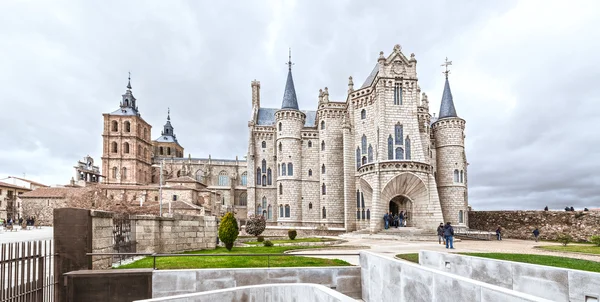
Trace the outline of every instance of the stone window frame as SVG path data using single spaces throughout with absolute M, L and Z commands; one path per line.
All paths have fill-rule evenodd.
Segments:
M 285 218 L 290 218 L 291 216 L 291 208 L 289 204 L 287 204 L 284 206 L 285 212 Z
M 121 178 L 122 180 L 126 180 L 127 178 L 127 168 L 125 167 L 122 168 L 122 173 Z
M 279 122 L 278 127 L 278 131 L 282 131 L 282 124 L 283 123 Z
M 159 155 L 164 155 L 164 150 L 162 146 L 160 146 L 159 149 Z
M 118 169 L 115 165 L 112 169 L 112 178 L 115 179 L 117 178 L 118 170 Z
M 325 141 L 323 140 L 321 144 L 321 151 L 325 151 Z
M 262 173 L 266 173 L 267 165 L 266 159 L 263 159 L 261 163 L 261 169 Z
M 293 176 L 293 162 L 292 164 L 291 162 L 287 164 L 287 170 L 288 176 Z
M 464 183 L 464 171 L 462 170 L 460 170 L 460 183 Z
M 393 160 L 394 158 L 394 147 L 393 145 L 394 141 L 392 135 L 390 134 L 388 138 L 388 160 Z
M 367 138 L 365 134 L 363 134 L 361 138 L 361 146 L 362 154 L 366 154 L 367 150 Z
M 311 177 L 312 177 L 312 169 L 309 169 L 308 172 L 308 176 Z
M 281 182 L 279 185 L 279 195 L 283 195 L 283 187 Z
M 453 172 L 453 182 L 455 183 L 459 183 L 459 170 L 457 169 L 456 168 Z
M 324 119 L 322 122 L 321 120 L 320 129 L 320 130 L 324 130 L 326 129 L 326 125 Z
M 403 145 L 403 125 L 399 122 L 395 124 L 394 129 L 395 136 L 394 140 L 396 145 Z
M 174 194 L 172 196 L 172 201 L 177 201 L 178 199 L 178 195 Z
M 405 140 L 405 159 L 407 160 L 411 160 L 411 141 L 408 135 Z
M 404 160 L 404 148 L 400 147 L 396 147 L 395 154 L 396 152 L 395 160 Z
M 281 176 L 287 176 L 286 169 L 286 163 L 282 163 L 281 166 Z
M 371 144 L 369 144 L 368 149 L 368 161 L 369 163 L 373 162 L 373 148 Z
M 312 210 L 313 206 L 312 202 L 309 202 L 309 207 L 308 205 L 309 210 Z
M 366 109 L 362 109 L 361 112 L 361 119 L 366 119 Z
M 218 185 L 221 186 L 225 186 L 229 185 L 229 178 L 226 171 L 224 170 L 222 170 L 218 175 Z
M 326 168 L 325 164 L 322 164 L 321 171 L 322 174 L 326 174 Z
M 123 145 L 123 152 L 127 154 L 130 153 L 130 147 L 128 142 L 124 142 Z
M 243 172 L 241 175 L 240 180 L 240 185 L 243 186 L 247 186 L 247 172 Z
M 239 198 L 238 198 L 236 206 L 241 206 L 246 207 L 247 205 L 247 194 L 246 192 L 242 192 L 241 194 L 240 192 Z
M 326 195 L 326 184 L 324 183 L 322 183 L 322 193 L 321 191 L 322 195 Z
M 326 214 L 326 210 L 325 206 L 323 206 L 322 211 L 322 219 L 326 219 L 327 215 Z
M 262 148 L 266 148 L 266 141 L 262 141 L 261 144 L 261 146 Z
M 111 144 L 111 153 L 118 153 L 118 146 L 117 142 L 113 141 Z
M 464 214 L 463 210 L 459 210 L 458 216 L 458 220 L 459 224 L 464 224 Z
M 311 148 L 312 146 L 312 142 L 310 139 L 308 142 L 308 148 Z
M 401 83 L 395 83 L 394 90 L 394 105 L 402 105 L 402 86 L 399 84 Z
M 357 167 L 355 168 L 359 169 L 361 165 L 361 152 L 360 147 L 357 147 L 356 152 L 356 165 Z
M 284 218 L 284 209 L 283 205 L 279 205 L 279 216 L 280 218 Z
M 267 185 L 272 185 L 272 172 L 271 168 L 268 168 L 267 171 Z
M 261 167 L 257 168 L 255 177 L 256 179 L 256 185 L 261 185 L 261 168 L 259 168 Z
M 267 185 L 267 179 L 266 175 L 263 174 L 261 179 L 262 181 L 262 185 L 263 187 Z
M 118 132 L 118 122 L 115 120 L 114 119 L 111 123 L 111 131 L 114 132 Z
M 128 132 L 127 133 L 131 132 L 131 123 L 129 121 L 125 121 L 124 124 L 124 132 Z

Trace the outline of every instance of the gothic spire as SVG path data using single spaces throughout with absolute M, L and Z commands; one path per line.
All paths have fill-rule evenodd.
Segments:
M 286 65 L 288 65 L 288 74 L 284 94 L 281 109 L 292 109 L 299 110 L 293 79 L 291 70 L 291 66 L 294 64 L 291 61 L 291 48 L 289 54 L 289 59 Z
M 129 72 L 128 79 L 128 83 L 126 88 L 130 90 L 131 89 L 132 89 L 130 82 L 131 79 L 130 74 L 131 76 L 131 72 Z
M 445 63 L 440 66 L 445 66 L 445 71 L 443 72 L 445 75 L 445 84 L 441 102 L 439 115 L 439 119 L 450 117 L 457 117 L 457 116 L 453 101 L 453 97 L 451 91 L 448 78 L 449 73 L 448 66 L 453 64 L 450 62 L 447 57 Z

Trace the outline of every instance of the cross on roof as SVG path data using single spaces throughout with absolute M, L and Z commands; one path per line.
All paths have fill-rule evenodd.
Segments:
M 291 62 L 291 48 L 289 48 L 289 59 L 287 63 L 285 64 L 288 65 L 289 70 L 291 71 L 291 66 L 295 64 Z
M 445 62 L 440 65 L 445 67 L 445 71 L 443 72 L 445 75 L 447 79 L 448 77 L 449 72 L 450 74 L 450 69 L 449 71 L 448 66 L 452 65 L 452 61 L 448 61 L 448 59 L 446 56 Z

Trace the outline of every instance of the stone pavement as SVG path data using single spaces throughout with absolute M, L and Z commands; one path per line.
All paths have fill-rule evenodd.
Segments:
M 0 244 L 5 243 L 17 242 L 39 240 L 48 240 L 53 239 L 53 227 L 41 227 L 40 229 L 22 230 L 18 227 L 19 231 L 12 231 L 0 230 Z

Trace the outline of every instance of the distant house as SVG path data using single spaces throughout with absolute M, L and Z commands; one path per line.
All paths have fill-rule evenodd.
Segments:
M 44 184 L 23 178 L 11 176 L 8 177 L 3 179 L 0 179 L 0 181 L 17 186 L 31 190 L 34 190 L 40 188 L 48 187 L 50 186 Z
M 26 187 L 16 185 L 0 181 L 0 218 L 4 220 L 8 218 L 20 218 L 18 209 L 17 196 L 32 191 L 32 190 Z

